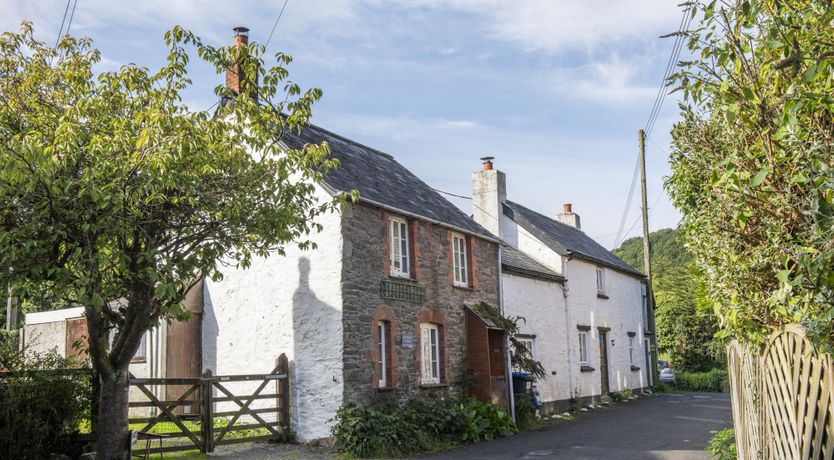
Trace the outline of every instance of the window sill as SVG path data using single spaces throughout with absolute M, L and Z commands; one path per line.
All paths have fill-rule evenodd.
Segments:
M 631 370 L 632 372 L 636 372 L 641 370 L 641 368 L 637 366 L 631 365 Z
M 419 388 L 427 389 L 438 388 L 444 388 L 449 387 L 449 383 L 420 383 Z
M 610 297 L 603 293 L 597 293 L 597 298 L 606 300 L 609 299 L 609 298 Z
M 391 392 L 395 390 L 395 387 L 391 386 L 387 386 L 383 387 L 377 387 L 376 390 L 380 392 Z
M 147 362 L 147 359 L 145 358 L 135 358 L 130 361 L 130 364 L 143 364 Z
M 474 291 L 474 288 L 468 285 L 458 284 L 453 284 L 453 286 L 454 288 L 468 291 Z
M 594 372 L 595 370 L 596 369 L 592 367 L 587 365 L 581 365 L 580 370 L 580 372 L 586 373 L 589 372 Z
M 393 279 L 402 280 L 410 280 L 414 281 L 414 280 L 410 275 L 406 274 L 401 274 L 389 273 L 389 277 Z

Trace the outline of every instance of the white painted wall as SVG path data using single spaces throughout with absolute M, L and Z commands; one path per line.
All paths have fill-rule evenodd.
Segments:
M 643 345 L 643 326 L 642 283 L 636 278 L 611 269 L 605 269 L 607 299 L 597 298 L 596 275 L 596 264 L 577 259 L 566 261 L 567 285 L 569 290 L 568 301 L 573 324 L 568 331 L 574 338 L 573 352 L 578 364 L 579 344 L 577 325 L 591 326 L 588 336 L 589 365 L 597 370 L 593 372 L 576 372 L 576 386 L 582 396 L 599 395 L 601 390 L 599 327 L 607 327 L 611 329 L 608 333 L 608 366 L 610 391 L 615 392 L 628 388 L 635 389 L 648 386 Z M 635 332 L 634 364 L 641 368 L 632 372 L 628 346 L 628 332 Z
M 542 363 L 547 376 L 536 383 L 542 402 L 560 401 L 569 399 L 572 395 L 568 362 L 568 347 L 566 336 L 565 300 L 560 283 L 541 280 L 505 273 L 503 279 L 505 315 L 510 316 L 520 316 L 526 318 L 519 324 L 519 333 L 525 335 L 535 335 L 534 344 L 534 358 Z
M 320 217 L 319 222 L 325 227 L 322 232 L 311 237 L 318 245 L 317 250 L 301 251 L 294 245 L 287 246 L 285 256 L 274 254 L 267 259 L 256 258 L 248 270 L 230 269 L 224 271 L 224 280 L 217 282 L 207 280 L 204 286 L 203 345 L 203 369 L 210 369 L 216 375 L 268 373 L 272 371 L 280 354 L 285 353 L 290 361 L 291 374 L 292 426 L 300 440 L 309 440 L 330 436 L 330 422 L 343 400 L 342 363 L 343 348 L 341 279 L 343 240 L 341 234 L 341 216 L 334 213 Z M 222 411 L 236 408 L 231 402 L 227 408 L 217 408 Z M 325 192 L 319 189 L 320 198 L 329 199 Z

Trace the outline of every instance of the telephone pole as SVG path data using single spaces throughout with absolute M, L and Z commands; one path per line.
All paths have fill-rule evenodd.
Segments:
M 649 237 L 648 208 L 647 203 L 646 170 L 645 147 L 645 132 L 641 128 L 638 133 L 639 143 L 639 156 L 641 183 L 642 207 L 643 244 L 644 271 L 647 277 L 646 294 L 648 325 L 651 334 L 651 341 L 650 352 L 651 358 L 650 367 L 652 374 L 652 383 L 656 383 L 658 375 L 657 368 L 657 334 L 655 322 L 655 309 L 652 285 L 651 252 Z

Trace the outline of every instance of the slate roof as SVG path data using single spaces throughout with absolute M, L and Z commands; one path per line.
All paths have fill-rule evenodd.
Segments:
M 395 211 L 402 211 L 424 219 L 437 221 L 449 227 L 493 241 L 495 237 L 454 205 L 400 164 L 390 155 L 341 136 L 314 125 L 302 127 L 301 134 L 295 131 L 286 133 L 280 140 L 290 148 L 300 148 L 307 144 L 316 144 L 326 141 L 330 147 L 332 157 L 340 160 L 340 167 L 332 170 L 325 175 L 324 184 L 329 191 L 349 193 L 355 188 L 360 194 L 360 200 L 372 205 L 381 205 Z
M 509 245 L 502 245 L 501 260 L 503 271 L 557 282 L 564 283 L 565 278 L 537 262 L 525 254 Z
M 511 201 L 505 201 L 503 208 L 503 213 L 559 254 L 587 260 L 634 276 L 643 277 L 642 273 L 614 255 L 580 230 L 572 226 L 557 221 Z

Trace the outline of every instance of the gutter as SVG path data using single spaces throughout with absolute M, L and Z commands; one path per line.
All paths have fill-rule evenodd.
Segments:
M 507 382 L 507 387 L 509 391 L 509 398 L 510 414 L 515 424 L 516 418 L 514 399 L 514 390 L 512 376 L 512 370 L 510 344 L 509 336 L 504 338 L 505 344 L 505 371 Z M 504 297 L 502 265 L 502 253 L 501 246 L 499 243 L 498 248 L 497 266 L 498 286 L 499 313 L 503 318 L 504 314 Z

